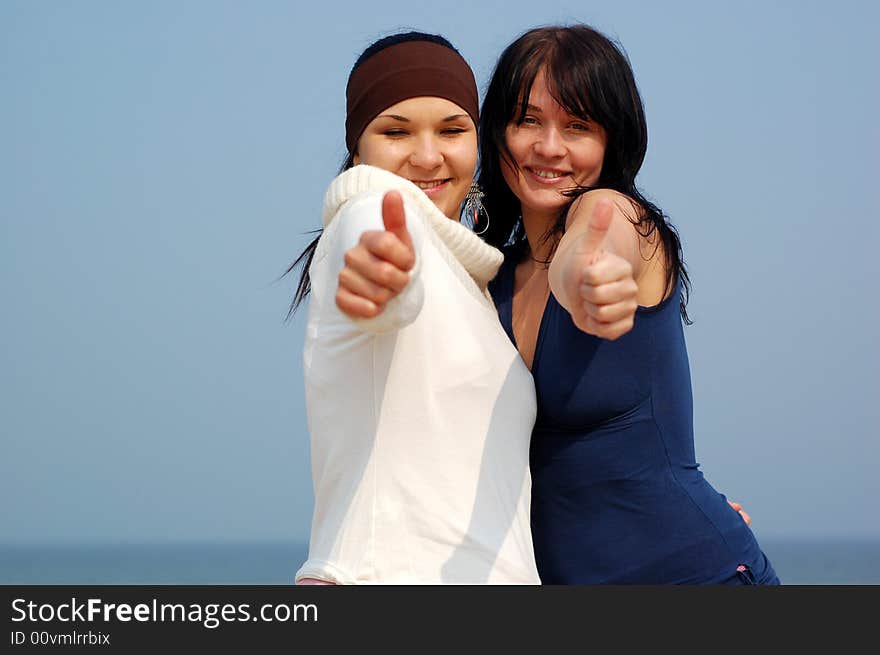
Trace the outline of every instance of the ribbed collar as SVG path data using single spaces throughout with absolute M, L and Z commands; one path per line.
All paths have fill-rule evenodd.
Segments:
M 495 276 L 503 260 L 503 253 L 488 244 L 458 222 L 449 218 L 413 183 L 388 171 L 367 165 L 358 165 L 342 173 L 333 181 L 325 194 L 322 217 L 326 229 L 344 203 L 363 192 L 381 190 L 397 190 L 425 216 L 436 234 L 482 289 Z

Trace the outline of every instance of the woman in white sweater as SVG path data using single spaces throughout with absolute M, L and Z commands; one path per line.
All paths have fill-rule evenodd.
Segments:
M 382 39 L 368 48 L 355 64 L 347 85 L 346 143 L 350 154 L 344 170 L 331 184 L 325 196 L 322 234 L 298 259 L 305 264 L 294 305 L 311 292 L 304 355 L 304 366 L 315 500 L 308 559 L 295 575 L 298 583 L 364 584 L 453 583 L 539 584 L 529 526 L 530 481 L 527 452 L 536 409 L 532 378 L 500 325 L 487 288 L 503 257 L 459 222 L 460 208 L 473 179 L 477 156 L 478 93 L 471 69 L 447 40 L 432 35 L 405 33 Z M 346 258 L 377 250 L 391 263 L 381 284 L 353 275 Z M 395 297 L 384 303 L 379 287 L 394 289 Z M 360 303 L 361 320 L 348 318 L 353 303 Z

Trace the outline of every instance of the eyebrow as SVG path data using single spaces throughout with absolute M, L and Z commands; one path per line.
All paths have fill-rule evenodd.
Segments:
M 412 121 L 408 118 L 403 116 L 390 114 L 383 114 L 379 117 L 389 118 L 393 119 L 397 121 L 407 123 Z M 465 118 L 469 115 L 465 114 L 455 114 L 442 119 L 442 122 L 451 122 L 461 118 Z
M 583 117 L 577 114 L 571 112 L 564 108 L 562 109 L 570 116 L 579 120 L 586 121 L 592 121 L 593 119 L 588 116 L 587 117 Z M 543 113 L 543 111 L 541 107 L 531 104 L 527 104 L 526 108 L 526 112 Z

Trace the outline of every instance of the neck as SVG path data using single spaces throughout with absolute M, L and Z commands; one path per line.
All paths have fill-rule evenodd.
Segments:
M 549 213 L 532 210 L 522 207 L 522 220 L 532 258 L 541 261 L 546 261 L 549 257 L 554 244 L 553 238 L 547 239 L 547 233 L 556 220 L 556 213 Z

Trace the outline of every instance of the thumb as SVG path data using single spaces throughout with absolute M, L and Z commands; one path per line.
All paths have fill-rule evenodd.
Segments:
M 588 221 L 586 231 L 581 244 L 580 251 L 584 253 L 593 253 L 600 250 L 608 232 L 613 217 L 614 207 L 613 202 L 607 198 L 602 198 L 596 204 Z
M 396 235 L 401 242 L 411 250 L 413 249 L 412 241 L 406 226 L 405 213 L 402 197 L 398 191 L 389 191 L 383 196 L 382 207 L 382 211 L 383 223 L 386 230 Z

